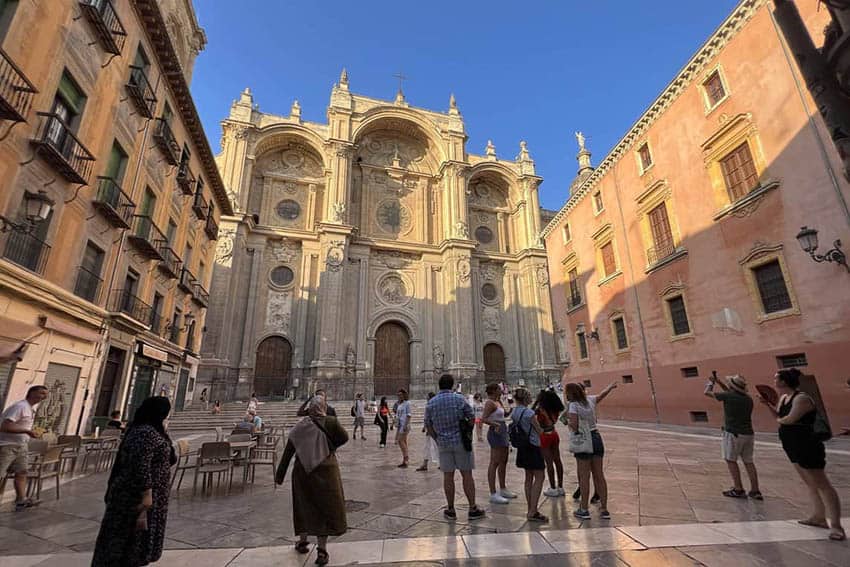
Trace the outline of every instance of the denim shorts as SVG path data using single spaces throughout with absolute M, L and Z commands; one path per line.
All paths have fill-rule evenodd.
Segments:
M 487 440 L 491 448 L 505 448 L 510 446 L 507 427 L 506 424 L 503 423 L 498 434 L 492 426 L 488 431 L 487 436 Z

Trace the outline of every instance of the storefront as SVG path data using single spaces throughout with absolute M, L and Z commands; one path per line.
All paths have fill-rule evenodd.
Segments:
M 136 410 L 144 400 L 154 394 L 160 372 L 173 375 L 173 369 L 168 364 L 168 353 L 145 343 L 139 342 L 136 350 L 129 387 L 129 394 L 127 398 L 123 415 L 126 420 L 132 421 Z

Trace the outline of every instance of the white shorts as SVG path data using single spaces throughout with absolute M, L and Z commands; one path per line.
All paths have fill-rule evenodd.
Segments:
M 736 462 L 739 458 L 745 463 L 753 463 L 754 441 L 754 435 L 733 434 L 725 431 L 722 432 L 722 456 L 724 460 Z

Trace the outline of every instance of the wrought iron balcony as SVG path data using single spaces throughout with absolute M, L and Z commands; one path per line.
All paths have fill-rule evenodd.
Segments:
M 130 228 L 135 209 L 135 205 L 127 194 L 125 193 L 114 179 L 107 177 L 98 177 L 98 190 L 95 199 L 92 201 L 94 206 L 114 227 L 125 228 Z
M 26 121 L 26 116 L 30 108 L 33 95 L 39 92 L 4 51 L 0 48 L 0 119 L 16 122 Z
M 209 206 L 204 197 L 203 193 L 200 191 L 196 191 L 193 201 L 192 209 L 199 220 L 203 220 L 207 218 Z
M 133 245 L 147 258 L 162 261 L 164 258 L 161 253 L 162 246 L 167 246 L 167 240 L 165 236 L 156 226 L 149 215 L 133 215 L 132 231 L 128 234 L 129 242 Z
M 164 322 L 161 313 L 154 311 L 152 307 L 151 310 L 150 319 L 149 323 L 151 332 L 157 335 L 161 335 L 163 331 Z
M 143 68 L 138 66 L 130 66 L 130 75 L 126 87 L 129 95 L 140 114 L 147 118 L 153 118 L 157 100 L 152 87 Z
M 194 186 L 196 181 L 194 175 L 188 167 L 188 161 L 183 161 L 180 165 L 176 176 L 178 185 L 184 195 L 192 195 Z
M 88 301 L 93 303 L 97 302 L 102 281 L 99 275 L 82 266 L 78 267 L 78 273 L 74 291 L 75 295 L 79 296 Z
M 121 289 L 113 289 L 110 295 L 108 309 L 114 313 L 122 313 L 134 319 L 142 325 L 147 325 L 150 323 L 152 310 L 151 306 L 144 302 L 129 290 Z
M 30 232 L 21 232 L 13 230 L 0 234 L 0 236 L 5 236 L 5 240 L 2 244 L 4 258 L 26 269 L 38 274 L 42 274 L 48 259 L 51 247 Z
M 44 117 L 42 130 L 38 137 L 32 141 L 38 153 L 49 163 L 67 180 L 73 183 L 87 184 L 92 165 L 95 158 L 76 137 L 69 126 L 56 114 L 39 112 L 38 115 Z
M 181 272 L 178 282 L 178 286 L 186 293 L 191 294 L 194 292 L 194 288 L 197 281 L 196 279 L 186 267 L 184 267 Z
M 172 279 L 179 277 L 182 267 L 182 261 L 173 250 L 167 241 L 163 241 L 159 249 L 159 252 L 163 259 L 161 261 L 158 266 L 160 270 Z
M 192 293 L 192 300 L 202 307 L 208 307 L 209 303 L 209 294 L 200 282 L 196 280 L 194 283 Z
M 92 24 L 101 45 L 106 51 L 115 55 L 121 54 L 127 34 L 110 0 L 80 0 L 79 4 L 86 19 Z
M 572 309 L 582 304 L 582 297 L 578 294 L 570 294 L 567 299 L 568 301 L 568 309 Z
M 169 341 L 175 344 L 179 344 L 179 339 L 181 331 L 181 327 L 182 323 L 179 318 L 172 322 L 169 326 Z
M 206 234 L 210 240 L 217 240 L 218 236 L 219 227 L 217 222 L 216 222 L 213 217 L 211 213 L 206 220 L 204 229 Z
M 647 262 L 649 266 L 651 266 L 663 260 L 676 252 L 676 248 L 672 241 L 669 241 L 660 243 L 653 247 L 647 248 Z
M 172 165 L 177 165 L 179 161 L 181 152 L 180 147 L 175 138 L 168 122 L 162 118 L 158 118 L 156 126 L 153 135 L 153 139 L 162 152 L 167 162 Z

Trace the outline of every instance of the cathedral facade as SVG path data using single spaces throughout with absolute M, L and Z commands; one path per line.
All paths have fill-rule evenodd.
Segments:
M 418 398 L 436 387 L 436 377 L 445 370 L 454 373 L 466 391 L 481 388 L 486 380 L 533 386 L 559 380 L 560 373 L 553 336 L 547 257 L 539 236 L 542 222 L 537 190 L 541 180 L 523 141 L 514 160 L 502 160 L 489 142 L 483 156 L 468 154 L 464 122 L 452 96 L 447 113 L 410 107 L 400 90 L 393 102 L 352 94 L 345 70 L 331 92 L 326 124 L 303 121 L 297 100 L 286 117 L 262 113 L 246 88 L 223 122 L 222 152 L 217 159 L 235 214 L 223 217 L 214 270 L 198 388 L 209 388 L 211 398 L 242 398 L 255 391 L 259 397 L 295 397 L 321 386 L 344 398 L 360 390 L 370 395 L 393 394 L 403 386 Z

